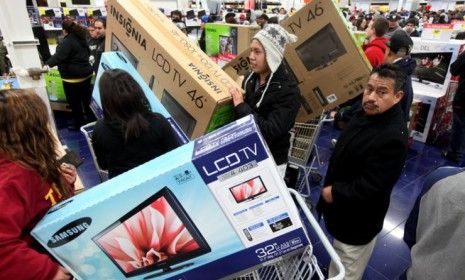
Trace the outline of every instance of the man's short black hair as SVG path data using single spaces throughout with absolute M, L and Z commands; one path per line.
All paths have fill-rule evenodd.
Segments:
M 418 26 L 418 21 L 414 18 L 410 18 L 406 20 L 405 25 L 409 24 L 413 24 L 414 26 Z
M 101 18 L 99 18 L 94 21 L 94 25 L 95 27 L 95 22 L 101 22 L 104 28 L 106 29 L 106 20 Z
M 406 77 L 405 73 L 398 65 L 394 64 L 382 64 L 377 67 L 373 69 L 370 75 L 376 74 L 380 77 L 382 78 L 386 78 L 394 80 L 394 89 L 396 92 L 403 89 L 405 83 Z
M 229 18 L 233 17 L 233 18 L 237 15 L 233 12 L 228 12 L 225 16 L 225 18 Z
M 455 39 L 458 40 L 464 40 L 465 38 L 465 30 L 464 32 L 460 32 L 456 35 Z

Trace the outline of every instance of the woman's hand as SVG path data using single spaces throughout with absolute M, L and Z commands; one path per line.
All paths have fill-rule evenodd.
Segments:
M 71 164 L 66 163 L 62 163 L 60 166 L 60 172 L 61 174 L 65 180 L 69 185 L 73 185 L 76 180 L 77 176 L 77 171 L 75 166 Z
M 229 93 L 231 94 L 233 101 L 233 103 L 235 107 L 240 104 L 244 102 L 243 90 L 238 88 L 237 88 L 234 87 L 229 89 Z
M 55 275 L 52 280 L 69 280 L 73 279 L 72 275 L 64 267 L 60 266 L 59 266 L 57 271 Z

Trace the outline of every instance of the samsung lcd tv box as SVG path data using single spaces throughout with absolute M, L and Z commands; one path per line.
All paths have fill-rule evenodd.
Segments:
M 146 82 L 152 84 L 152 89 L 164 106 L 176 120 L 180 118 L 188 123 L 188 128 L 185 132 L 190 139 L 194 139 L 227 123 L 234 119 L 229 88 L 237 84 L 190 39 L 150 1 L 144 0 L 109 0 L 108 7 L 106 41 L 106 50 L 118 50 L 123 52 L 134 62 L 134 66 Z
M 32 231 L 32 235 L 65 267 L 78 279 L 216 279 L 243 274 L 263 264 L 301 252 L 309 244 L 298 213 L 252 116 L 248 116 L 178 148 L 151 161 L 58 204 L 51 209 Z
M 189 140 L 184 132 L 188 122 L 186 122 L 180 118 L 175 119 L 165 108 L 152 92 L 149 87 L 142 78 L 137 71 L 132 65 L 131 58 L 126 57 L 122 52 L 106 52 L 102 54 L 99 66 L 92 95 L 91 105 L 89 105 L 98 119 L 103 118 L 103 113 L 100 95 L 99 82 L 101 76 L 105 70 L 120 69 L 127 71 L 137 82 L 141 87 L 145 94 L 149 102 L 152 111 L 159 113 L 166 118 L 175 132 L 179 142 L 179 144 L 183 144 L 189 141 Z
M 298 41 L 286 47 L 284 56 L 299 85 L 301 93 L 301 106 L 296 121 L 305 122 L 319 116 L 324 109 L 331 109 L 353 98 L 362 93 L 371 71 L 371 65 L 347 25 L 335 1 L 311 1 L 290 17 L 280 22 L 281 26 L 298 37 Z M 245 51 L 222 68 L 236 81 L 238 76 L 248 70 L 248 51 Z

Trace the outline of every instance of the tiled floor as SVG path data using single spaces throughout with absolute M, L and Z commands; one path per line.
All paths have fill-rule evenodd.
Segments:
M 410 265 L 410 255 L 407 247 L 402 240 L 404 224 L 412 206 L 421 189 L 425 175 L 439 166 L 452 164 L 440 157 L 440 149 L 417 142 L 414 142 L 409 150 L 407 163 L 398 182 L 394 187 L 391 197 L 391 203 L 385 219 L 383 229 L 378 236 L 376 246 L 363 279 L 375 280 L 380 279 L 395 279 Z M 93 187 L 100 182 L 86 141 L 81 132 L 77 131 L 72 132 L 67 130 L 66 122 L 68 115 L 59 112 L 56 116 L 57 125 L 62 142 L 72 150 L 80 154 L 85 163 L 78 168 L 79 176 L 87 188 Z M 322 128 L 318 142 L 318 149 L 322 164 L 319 168 L 320 174 L 325 174 L 329 157 L 331 153 L 330 139 L 337 138 L 339 132 L 334 129 L 331 124 L 327 123 Z M 319 240 L 311 232 L 311 237 L 315 253 L 322 267 L 327 266 L 329 262 L 329 258 Z M 318 197 L 321 185 L 312 186 L 311 199 L 314 205 Z

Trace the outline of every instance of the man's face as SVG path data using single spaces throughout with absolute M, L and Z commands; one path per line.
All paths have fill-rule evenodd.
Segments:
M 266 56 L 264 48 L 258 40 L 255 39 L 251 41 L 250 48 L 250 52 L 249 56 L 250 62 L 250 67 L 253 72 L 258 74 L 265 73 L 269 71 L 269 67 L 266 61 Z
M 88 27 L 87 29 L 90 37 L 94 39 L 97 38 L 97 33 L 94 27 L 92 26 Z
M 387 78 L 379 77 L 377 73 L 371 75 L 368 82 L 363 94 L 363 98 L 362 102 L 364 111 L 368 115 L 375 115 L 383 113 L 391 108 L 401 100 L 403 95 L 403 91 L 395 91 L 395 82 L 392 78 Z
M 181 16 L 176 13 L 173 13 L 171 17 L 172 19 L 172 21 L 180 21 L 181 20 Z
M 97 21 L 94 23 L 96 34 L 97 32 L 97 37 L 104 37 L 105 35 L 105 29 L 103 23 L 99 21 Z
M 414 31 L 415 27 L 416 26 L 412 23 L 407 23 L 405 27 L 405 30 L 410 33 Z
M 366 35 L 367 39 L 369 39 L 375 37 L 375 31 L 373 26 L 374 22 L 375 21 L 370 21 L 366 30 Z
M 398 26 L 398 21 L 396 20 L 392 21 L 389 21 L 389 28 L 394 28 Z

